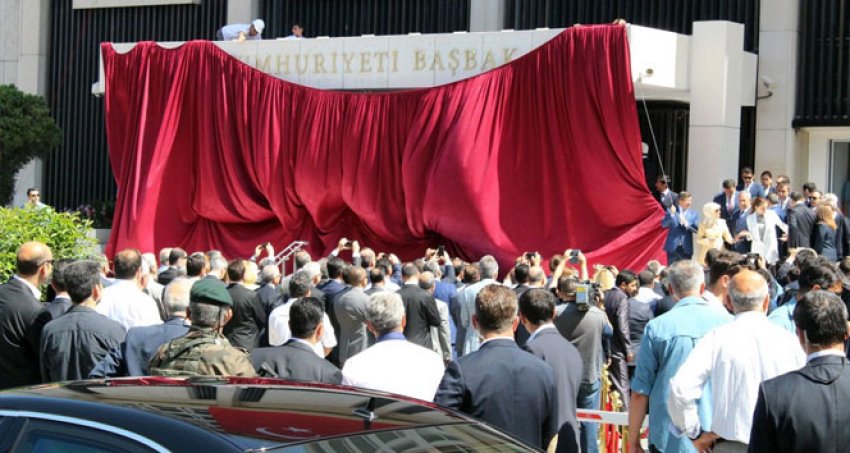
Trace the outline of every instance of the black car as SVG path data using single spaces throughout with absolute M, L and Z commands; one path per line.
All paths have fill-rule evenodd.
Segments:
M 345 387 L 258 378 L 195 378 L 181 379 L 156 377 L 95 380 L 43 385 L 0 392 L 0 451 L 25 452 L 195 452 L 199 453 L 241 451 L 334 452 L 526 452 L 537 450 L 480 421 L 429 403 L 383 393 Z

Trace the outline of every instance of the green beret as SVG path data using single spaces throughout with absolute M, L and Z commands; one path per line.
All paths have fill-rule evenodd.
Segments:
M 202 278 L 193 284 L 190 293 L 190 300 L 193 302 L 204 302 L 220 304 L 233 307 L 233 303 L 232 299 L 224 284 L 218 280 Z

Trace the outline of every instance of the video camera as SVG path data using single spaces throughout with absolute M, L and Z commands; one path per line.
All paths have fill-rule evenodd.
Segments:
M 591 306 L 596 304 L 597 298 L 601 295 L 600 284 L 589 281 L 580 282 L 576 287 L 576 305 L 579 310 L 583 311 L 587 311 Z

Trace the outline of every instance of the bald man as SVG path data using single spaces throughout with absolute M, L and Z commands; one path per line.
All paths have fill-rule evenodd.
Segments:
M 691 439 L 697 451 L 731 452 L 746 451 L 760 384 L 766 380 L 805 366 L 805 357 L 799 342 L 793 334 L 767 320 L 766 313 L 770 301 L 767 281 L 758 273 L 744 269 L 730 280 L 726 303 L 734 309 L 735 317 L 733 321 L 709 331 L 695 347 L 671 380 L 667 404 L 671 419 L 676 428 Z M 711 421 L 710 432 L 701 425 L 696 404 L 707 382 L 711 383 Z
M 0 287 L 0 389 L 41 383 L 39 363 L 40 338 L 43 325 L 51 319 L 50 313 L 42 308 L 40 286 L 46 283 L 52 271 L 53 256 L 49 247 L 45 244 L 38 242 L 26 242 L 18 249 L 16 259 L 16 272 L 10 281 Z

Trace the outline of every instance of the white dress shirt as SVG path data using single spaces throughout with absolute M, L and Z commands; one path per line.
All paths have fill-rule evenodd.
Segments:
M 291 307 L 296 298 L 290 298 L 286 303 L 274 309 L 270 314 L 268 327 L 269 331 L 269 343 L 273 346 L 278 346 L 287 342 L 291 337 L 291 331 L 289 326 L 290 312 Z M 325 348 L 331 349 L 337 345 L 334 329 L 329 319 L 328 315 L 324 312 L 323 317 L 324 332 L 320 342 L 310 346 L 319 357 L 325 358 Z
M 163 324 L 156 302 L 139 288 L 135 280 L 126 280 L 116 279 L 113 284 L 105 288 L 95 311 L 108 317 L 120 323 L 127 329 L 134 327 Z
M 744 312 L 737 315 L 733 321 L 711 330 L 696 345 L 682 366 L 671 380 L 667 406 L 673 425 L 691 438 L 695 438 L 701 429 L 696 402 L 702 395 L 705 383 L 710 383 L 712 412 L 711 431 L 724 439 L 745 444 L 749 442 L 752 421 L 760 384 L 766 380 L 800 368 L 805 365 L 805 356 L 797 339 L 794 335 L 769 321 L 762 312 Z
M 365 350 L 347 359 L 342 370 L 343 377 L 342 384 L 378 390 L 416 398 L 432 402 L 445 370 L 444 362 L 437 353 L 413 343 L 400 339 L 391 339 L 378 342 Z

